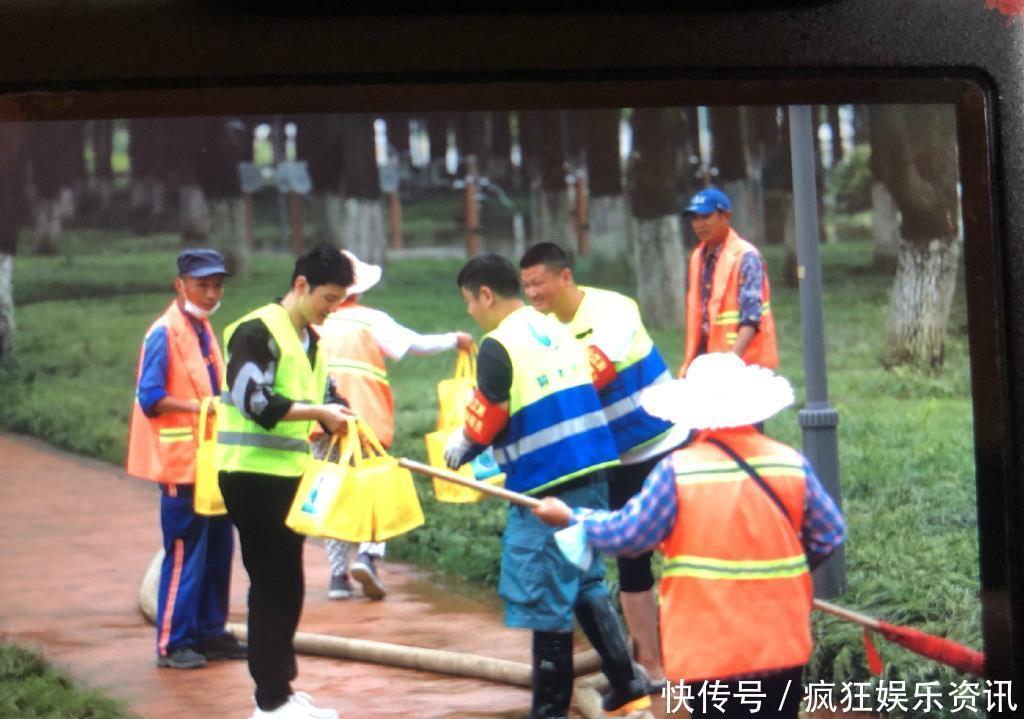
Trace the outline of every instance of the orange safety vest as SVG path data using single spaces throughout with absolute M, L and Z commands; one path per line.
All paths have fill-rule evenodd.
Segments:
M 191 484 L 195 482 L 195 464 L 199 415 L 195 413 L 179 412 L 164 413 L 154 417 L 146 417 L 136 396 L 130 422 L 126 468 L 128 474 L 167 484 Z M 161 325 L 167 330 L 168 358 L 166 384 L 167 396 L 182 399 L 201 399 L 212 395 L 206 357 L 202 355 L 198 336 L 175 300 L 160 318 L 154 322 L 146 336 Z M 218 376 L 224 377 L 224 364 L 219 345 L 207 319 L 201 320 L 210 339 L 211 360 L 216 365 Z M 145 344 L 142 345 L 136 376 L 136 386 L 141 373 Z
M 660 587 L 660 615 L 663 656 L 667 678 L 676 681 L 715 679 L 805 665 L 811 653 L 810 613 L 813 595 L 811 578 L 799 535 L 804 511 L 806 478 L 803 457 L 791 448 L 767 438 L 751 427 L 701 433 L 693 444 L 672 454 L 676 478 L 677 518 L 671 534 L 662 544 L 665 560 Z M 718 438 L 751 464 L 781 499 L 789 514 L 788 521 L 763 489 L 722 450 L 705 441 L 709 437 Z
M 740 236 L 731 228 L 716 261 L 708 305 L 708 323 L 707 353 L 730 351 L 737 338 L 740 314 L 739 300 L 740 258 L 749 251 L 758 252 L 756 248 Z M 691 252 L 688 275 L 685 358 L 678 375 L 683 377 L 689 365 L 696 356 L 701 336 L 702 316 L 700 284 L 702 279 L 703 262 L 702 253 L 706 243 L 701 243 Z M 776 333 L 770 305 L 770 286 L 766 267 L 764 267 L 762 289 L 762 314 L 757 331 L 741 358 L 748 364 L 774 368 L 778 365 Z
M 348 303 L 331 313 L 323 325 L 317 328 L 329 375 L 333 378 L 338 394 L 345 399 L 353 410 L 366 420 L 383 446 L 389 449 L 394 439 L 394 403 L 383 354 L 372 334 L 373 312 L 355 303 Z

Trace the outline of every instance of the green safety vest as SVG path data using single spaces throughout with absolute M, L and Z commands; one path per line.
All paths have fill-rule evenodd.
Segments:
M 606 417 L 621 455 L 661 440 L 672 429 L 672 423 L 649 415 L 640 405 L 641 394 L 650 387 L 670 380 L 671 376 L 663 359 L 643 325 L 636 302 L 622 294 L 600 289 L 580 286 L 584 297 L 574 316 L 566 325 L 574 336 L 585 345 L 592 343 L 596 327 L 603 324 L 635 327 L 626 352 L 613 363 L 618 376 L 599 393 Z
M 232 400 L 225 373 L 222 383 L 221 403 L 217 413 L 217 467 L 219 471 L 240 471 L 296 478 L 304 473 L 310 453 L 309 437 L 314 425 L 312 420 L 280 421 L 270 431 L 244 415 Z M 323 402 L 327 380 L 327 368 L 318 346 L 314 366 L 310 367 L 306 351 L 285 309 L 277 303 L 272 303 L 251 312 L 226 328 L 224 335 L 224 346 L 230 363 L 230 341 L 237 327 L 244 322 L 257 319 L 265 324 L 278 349 L 277 364 L 272 389 L 274 393 L 298 402 L 317 405 Z
M 493 443 L 495 460 L 506 474 L 506 487 L 517 492 L 535 493 L 604 467 L 618 464 L 618 453 L 590 375 L 589 363 L 584 349 L 561 324 L 529 307 L 523 307 L 510 314 L 486 337 L 495 339 L 507 350 L 512 366 L 512 385 L 510 389 L 508 423 Z

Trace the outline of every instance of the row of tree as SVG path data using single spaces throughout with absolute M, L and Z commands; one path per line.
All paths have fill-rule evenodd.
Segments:
M 787 242 L 787 279 L 795 279 L 788 123 L 782 107 L 709 107 L 703 117 L 697 108 L 647 108 L 616 110 L 437 113 L 384 116 L 389 144 L 401 165 L 410 165 L 410 121 L 427 131 L 431 164 L 443 164 L 451 139 L 460 157 L 496 182 L 532 188 L 534 199 L 529 238 L 576 247 L 567 174 L 586 173 L 592 252 L 619 261 L 629 256 L 639 279 L 637 295 L 649 324 L 661 327 L 679 326 L 683 316 L 685 261 L 680 209 L 685 198 L 710 181 L 722 187 L 734 200 L 734 225 L 754 243 Z M 858 108 L 854 115 L 855 141 L 870 145 L 877 262 L 892 265 L 901 239 L 890 323 L 889 362 L 939 366 L 960 251 L 955 130 L 952 106 L 886 106 Z M 181 210 L 183 235 L 191 242 L 206 241 L 221 248 L 238 271 L 245 273 L 248 258 L 237 163 L 252 160 L 254 127 L 268 117 L 129 119 L 130 203 L 135 213 L 161 214 L 172 198 Z M 41 251 L 56 251 L 62 221 L 77 194 L 89 193 L 100 206 L 109 206 L 113 192 L 111 121 L 4 124 L 0 157 L 0 285 L 0 353 L 9 350 L 14 319 L 9 297 L 11 259 L 20 227 L 31 219 Z M 375 116 L 366 113 L 288 117 L 296 125 L 296 156 L 308 164 L 319 234 L 373 261 L 383 261 L 387 245 L 374 131 Z M 842 156 L 837 108 L 822 108 L 819 117 L 832 128 L 833 162 Z M 621 130 L 624 116 L 629 120 L 632 148 L 622 164 Z

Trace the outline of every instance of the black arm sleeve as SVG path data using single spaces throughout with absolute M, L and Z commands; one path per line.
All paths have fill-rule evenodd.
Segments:
M 247 417 L 266 429 L 271 430 L 290 409 L 293 403 L 290 398 L 274 393 L 272 388 L 277 365 L 276 347 L 265 324 L 260 319 L 254 319 L 238 325 L 228 345 L 227 384 L 232 403 Z
M 511 360 L 504 346 L 492 338 L 486 338 L 480 345 L 477 360 L 477 384 L 482 394 L 490 401 L 494 403 L 509 401 L 513 375 Z

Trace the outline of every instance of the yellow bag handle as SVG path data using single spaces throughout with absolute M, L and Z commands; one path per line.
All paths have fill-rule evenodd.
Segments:
M 211 407 L 215 405 L 215 403 L 219 402 L 219 398 L 211 395 L 203 398 L 200 403 L 198 430 L 198 435 L 197 440 L 198 444 L 203 444 L 211 440 L 206 440 L 206 431 Z
M 358 466 L 363 460 L 376 456 L 384 457 L 388 456 L 369 424 L 361 418 L 355 418 L 354 427 L 350 427 L 349 432 L 356 438 L 353 444 L 355 449 L 352 454 L 353 465 Z
M 478 349 L 474 342 L 468 351 L 460 349 L 457 354 L 455 370 L 453 377 L 457 379 L 466 378 L 475 379 L 476 373 L 476 360 Z
M 335 463 L 341 465 L 346 465 L 353 455 L 358 444 L 356 437 L 356 420 L 354 418 L 344 420 L 348 430 L 343 434 L 332 434 L 324 456 L 324 461 L 331 462 L 331 457 L 335 447 L 341 442 L 338 459 Z

